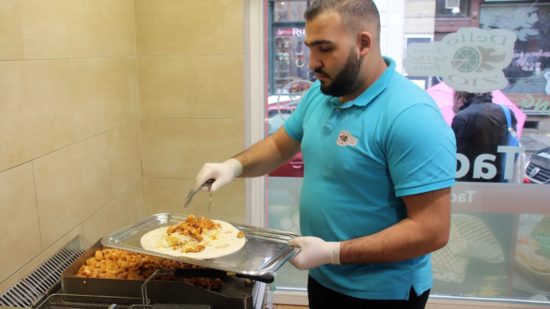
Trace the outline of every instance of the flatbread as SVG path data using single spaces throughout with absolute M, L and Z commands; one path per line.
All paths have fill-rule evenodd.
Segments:
M 237 235 L 240 231 L 228 222 L 217 220 L 211 220 L 221 225 L 221 229 L 215 240 L 208 239 L 208 236 L 201 242 L 205 247 L 205 249 L 199 252 L 184 252 L 178 249 L 174 249 L 169 246 L 167 239 L 167 232 L 168 227 L 161 227 L 144 234 L 141 238 L 141 245 L 144 249 L 155 252 L 172 256 L 181 257 L 187 257 L 197 259 L 207 259 L 216 258 L 228 255 L 238 251 L 243 247 L 246 241 L 246 237 L 238 238 Z

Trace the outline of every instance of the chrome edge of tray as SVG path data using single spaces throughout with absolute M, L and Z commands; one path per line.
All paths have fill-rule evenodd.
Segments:
M 137 245 L 133 246 L 124 242 L 128 239 L 156 228 L 176 223 L 186 219 L 186 215 L 163 213 L 159 213 L 150 216 L 135 224 L 129 225 L 118 230 L 102 238 L 101 243 L 104 247 L 109 247 L 170 259 L 176 260 L 204 267 L 217 269 L 235 273 L 253 276 L 263 276 L 272 274 L 291 258 L 300 251 L 299 249 L 290 247 L 283 248 L 273 256 L 267 256 L 265 262 L 255 269 L 241 269 L 227 265 L 216 263 L 220 259 L 206 259 L 202 260 L 185 257 L 176 257 L 143 249 Z M 285 244 L 291 239 L 300 235 L 290 232 L 272 229 L 264 229 L 252 226 L 241 224 L 236 224 L 229 222 L 237 228 L 258 239 L 281 244 Z

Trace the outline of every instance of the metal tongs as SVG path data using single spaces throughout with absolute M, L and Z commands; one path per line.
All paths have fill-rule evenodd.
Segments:
M 209 209 L 212 202 L 212 193 L 211 189 L 212 183 L 216 180 L 214 179 L 209 179 L 204 183 L 197 189 L 192 189 L 187 193 L 186 200 L 184 206 L 184 208 L 188 206 L 191 202 L 195 194 L 199 192 L 203 187 L 207 187 L 210 194 L 208 208 Z

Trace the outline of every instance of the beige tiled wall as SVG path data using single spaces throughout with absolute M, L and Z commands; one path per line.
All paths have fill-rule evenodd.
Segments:
M 0 0 L 0 219 L 0 293 L 78 234 L 93 242 L 106 233 L 135 220 L 143 202 L 140 145 L 140 120 L 139 113 L 134 0 Z
M 191 213 L 213 217 L 219 217 L 236 222 L 245 222 L 244 182 L 238 180 L 216 193 L 210 211 L 206 208 L 209 200 L 205 193 L 199 194 L 188 209 L 182 209 L 186 192 L 194 184 L 194 177 L 204 163 L 224 160 L 242 150 L 244 143 L 244 100 L 243 69 L 244 65 L 243 12 L 243 0 L 211 0 L 191 1 L 169 0 L 136 0 L 136 23 L 140 104 L 141 110 L 143 174 L 144 180 L 144 206 L 140 215 L 162 212 Z
M 194 177 L 204 162 L 223 160 L 241 150 L 244 143 L 243 26 L 243 0 L 210 0 L 192 1 L 170 0 L 0 0 L 0 219 L 0 294 L 79 234 L 92 242 L 116 228 L 127 225 L 146 215 L 161 212 L 183 212 L 182 206 L 186 190 L 192 186 Z M 207 210 L 208 196 L 200 193 L 187 211 L 243 223 L 245 216 L 244 181 L 237 181 L 214 195 L 212 208 Z

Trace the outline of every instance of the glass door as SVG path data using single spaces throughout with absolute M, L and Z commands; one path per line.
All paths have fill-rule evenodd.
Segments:
M 307 1 L 285 1 L 269 0 L 268 5 L 269 14 L 268 35 L 268 72 L 269 80 L 266 122 L 267 130 L 266 134 L 271 134 L 280 128 L 299 102 L 303 93 L 308 89 L 312 82 L 312 76 L 308 68 L 309 56 L 309 50 L 304 44 L 305 21 L 303 16 L 307 6 Z M 294 158 L 281 166 L 267 177 L 267 221 L 269 228 L 278 229 L 299 233 L 299 201 L 303 172 L 303 164 L 301 154 L 297 154 Z M 305 290 L 307 279 L 307 272 L 297 270 L 287 262 L 277 273 L 273 288 L 279 291 L 284 290 Z

